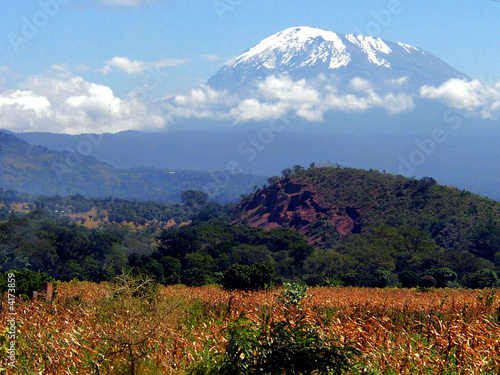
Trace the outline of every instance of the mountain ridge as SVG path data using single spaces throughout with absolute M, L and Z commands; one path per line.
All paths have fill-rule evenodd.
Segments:
M 369 36 L 337 33 L 305 26 L 288 28 L 265 39 L 234 59 L 208 80 L 208 85 L 216 89 L 231 89 L 240 88 L 255 79 L 262 79 L 271 74 L 290 74 L 293 79 L 311 79 L 322 73 L 337 73 L 345 82 L 357 77 L 379 80 L 393 80 L 406 76 L 412 89 L 427 84 L 440 84 L 451 78 L 468 78 L 465 74 L 450 66 L 429 52 L 401 42 L 396 43 Z
M 17 190 L 34 195 L 60 195 L 65 196 L 77 194 L 92 197 L 113 197 L 131 200 L 152 200 L 164 203 L 179 202 L 182 191 L 199 190 L 215 186 L 220 182 L 216 178 L 222 179 L 219 172 L 176 170 L 164 170 L 152 167 L 139 167 L 124 169 L 115 168 L 90 156 L 86 156 L 75 152 L 49 150 L 45 146 L 32 145 L 13 135 L 0 131 L 0 187 Z M 256 184 L 260 184 L 265 178 L 245 174 L 232 174 L 230 179 L 224 185 L 211 190 L 212 199 L 227 202 L 232 201 Z

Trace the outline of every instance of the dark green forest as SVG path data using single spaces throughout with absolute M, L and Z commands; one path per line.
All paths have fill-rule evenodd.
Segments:
M 240 204 L 222 205 L 208 200 L 207 194 L 193 190 L 182 192 L 181 202 L 173 205 L 108 198 L 104 199 L 88 198 L 78 195 L 64 197 L 30 196 L 11 190 L 0 190 L 0 271 L 28 269 L 64 281 L 75 279 L 100 282 L 110 280 L 124 269 L 132 268 L 151 275 L 160 283 L 189 285 L 220 284 L 228 288 L 257 289 L 279 283 L 292 282 L 321 286 L 412 287 L 496 287 L 500 271 L 500 204 L 467 192 L 439 185 L 430 178 L 418 180 L 376 172 L 341 168 L 312 168 L 285 172 L 283 178 L 271 179 L 268 186 L 242 198 Z M 357 207 L 361 231 L 340 235 L 325 217 L 319 217 L 304 235 L 286 225 L 268 230 L 240 224 L 245 205 L 257 196 L 284 188 L 291 182 L 314 188 L 321 195 L 322 205 L 341 204 Z M 77 216 L 92 209 L 109 219 L 93 228 L 85 227 Z M 25 206 L 26 212 L 14 211 L 14 204 Z M 165 226 L 173 218 L 177 225 Z

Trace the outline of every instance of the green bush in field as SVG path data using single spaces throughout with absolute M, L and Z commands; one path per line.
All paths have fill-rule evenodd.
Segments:
M 307 289 L 308 289 L 307 285 L 302 285 L 295 283 L 283 283 L 284 289 L 280 293 L 279 302 L 283 303 L 285 306 L 294 305 L 296 306 L 299 305 L 301 300 L 307 296 Z
M 191 368 L 188 372 L 191 375 L 283 375 L 316 374 L 320 375 L 335 374 L 342 374 L 351 368 L 349 360 L 360 354 L 357 350 L 351 347 L 340 348 L 329 338 L 311 324 L 307 323 L 304 316 L 299 317 L 298 321 L 292 323 L 289 318 L 259 327 L 242 315 L 227 327 L 227 336 L 228 342 L 225 352 L 216 354 L 213 358 L 207 360 Z

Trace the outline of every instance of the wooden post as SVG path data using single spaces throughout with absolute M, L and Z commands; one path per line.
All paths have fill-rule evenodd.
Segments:
M 46 301 L 52 301 L 53 295 L 53 283 L 43 283 L 42 286 L 42 294 L 43 294 Z

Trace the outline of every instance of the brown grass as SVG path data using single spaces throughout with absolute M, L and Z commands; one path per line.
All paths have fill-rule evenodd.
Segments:
M 78 283 L 60 283 L 56 300 L 51 303 L 20 301 L 16 303 L 18 330 L 18 360 L 23 372 L 8 373 L 81 374 L 128 374 L 133 363 L 135 374 L 184 374 L 190 365 L 205 358 L 211 353 L 223 351 L 226 343 L 223 329 L 243 311 L 256 323 L 282 319 L 285 307 L 277 304 L 278 290 L 262 292 L 228 292 L 216 287 L 191 288 L 183 286 L 162 287 L 158 299 L 151 303 L 124 298 L 115 300 L 109 298 L 108 284 Z M 340 345 L 351 344 L 362 352 L 356 363 L 358 374 L 500 374 L 500 330 L 498 304 L 499 291 L 445 290 L 420 291 L 414 290 L 346 288 L 310 288 L 297 314 L 307 316 L 307 320 L 328 335 L 337 339 Z M 0 367 L 6 367 L 6 355 L 2 354 Z M 2 313 L 6 322 L 5 302 Z

